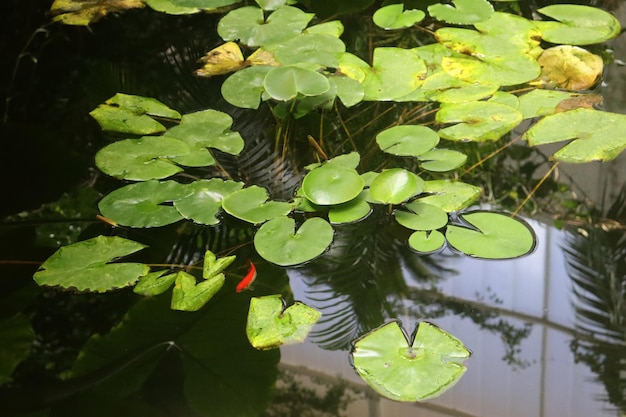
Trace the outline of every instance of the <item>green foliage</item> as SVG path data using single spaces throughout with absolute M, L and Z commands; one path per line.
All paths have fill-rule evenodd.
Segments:
M 2 340 L 2 345 L 0 345 L 0 358 L 3 358 L 0 362 L 0 385 L 3 385 L 11 380 L 11 375 L 16 366 L 26 358 L 30 352 L 35 335 L 28 317 L 20 314 L 0 320 L 0 340 Z
M 424 19 L 425 15 L 423 11 L 414 9 L 410 10 L 404 10 L 404 4 L 391 4 L 378 9 L 373 16 L 373 20 L 376 25 L 384 29 L 397 29 L 410 27 L 418 23 Z
M 428 6 L 428 13 L 437 19 L 448 23 L 457 24 L 470 24 L 486 20 L 494 13 L 493 6 L 486 0 L 453 0 L 454 8 L 451 5 L 438 3 Z

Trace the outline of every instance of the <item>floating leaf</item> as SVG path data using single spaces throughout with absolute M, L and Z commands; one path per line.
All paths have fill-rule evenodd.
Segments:
M 221 288 L 224 284 L 225 278 L 224 274 L 219 274 L 201 282 L 197 282 L 194 276 L 183 271 L 179 271 L 176 277 L 175 285 L 172 294 L 171 307 L 173 310 L 190 311 L 196 311 L 203 307 Z
M 428 6 L 428 11 L 431 16 L 441 21 L 454 24 L 471 24 L 487 20 L 494 12 L 493 6 L 487 0 L 452 0 L 453 5 L 437 3 Z
M 27 358 L 35 340 L 35 333 L 32 327 L 28 316 L 19 313 L 11 317 L 0 320 L 0 340 L 2 340 L 2 344 L 0 344 L 0 357 L 3 359 L 0 362 L 0 384 L 4 385 L 11 380 L 11 376 L 14 370 L 23 360 Z
M 254 245 L 256 250 L 264 259 L 281 266 L 289 266 L 306 262 L 320 255 L 326 250 L 333 240 L 333 229 L 325 220 L 316 217 L 306 220 L 295 233 L 295 221 L 287 217 L 277 217 L 262 225 L 254 236 Z
M 167 129 L 163 125 L 152 118 L 151 116 L 174 119 L 177 120 L 181 118 L 181 115 L 164 104 L 153 98 L 122 94 L 118 93 L 93 110 L 90 114 L 100 125 L 103 130 L 140 135 L 146 135 L 165 131 Z
M 332 205 L 344 203 L 356 198 L 363 189 L 364 183 L 362 179 L 355 169 L 347 168 L 336 162 L 334 163 L 327 163 L 310 171 L 305 177 L 302 184 L 302 190 L 306 198 L 315 204 L 320 205 Z
M 326 34 L 301 34 L 277 46 L 274 50 L 274 55 L 277 61 L 284 65 L 300 65 L 303 63 L 315 64 L 324 67 L 329 67 L 336 68 L 339 64 L 339 59 L 345 51 L 345 46 L 343 42 L 335 36 Z
M 559 103 L 569 98 L 576 96 L 577 94 L 560 91 L 552 90 L 536 89 L 519 97 L 519 111 L 522 112 L 524 119 L 525 119 L 554 114 Z
M 233 74 L 224 81 L 221 88 L 221 92 L 225 100 L 235 106 L 243 108 L 257 109 L 260 105 L 261 97 L 264 91 L 264 80 L 268 72 L 274 68 L 271 66 L 260 66 L 258 67 L 250 67 Z
M 132 254 L 146 247 L 145 245 L 119 237 L 98 236 L 98 237 L 63 247 L 58 250 L 41 265 L 40 270 L 35 273 L 33 277 L 37 284 L 43 286 L 59 286 L 65 288 L 75 288 L 80 291 L 88 291 L 105 292 L 112 289 L 133 285 L 141 277 L 147 274 L 150 269 L 147 265 L 138 263 L 107 263 L 115 259 Z
M 158 227 L 167 225 L 183 219 L 182 215 L 172 206 L 164 204 L 186 197 L 190 192 L 185 185 L 172 181 L 159 182 L 155 180 L 131 184 L 115 190 L 106 196 L 99 202 L 98 206 L 102 215 L 114 221 L 120 225 L 134 227 Z
M 603 69 L 603 62 L 601 57 L 578 47 L 567 45 L 561 45 L 544 50 L 538 60 L 542 69 L 541 74 L 538 80 L 532 83 L 537 85 L 539 82 L 549 88 L 560 88 L 568 90 L 584 90 L 589 89 L 595 85 L 601 77 Z
M 269 194 L 265 188 L 254 185 L 232 193 L 222 199 L 222 206 L 225 211 L 235 217 L 253 224 L 258 224 L 277 217 L 287 215 L 291 210 L 291 205 L 285 202 L 269 201 Z
M 403 156 L 418 156 L 433 149 L 439 142 L 439 135 L 434 131 L 428 127 L 416 125 L 402 125 L 389 128 L 379 133 L 376 137 L 376 141 L 380 148 L 386 153 Z
M 303 32 L 305 34 L 316 34 L 331 35 L 338 38 L 343 34 L 344 28 L 343 24 L 338 20 L 333 20 L 307 27 Z
M 315 71 L 293 66 L 275 68 L 268 72 L 263 83 L 266 93 L 270 95 L 273 99 L 281 101 L 288 101 L 300 95 L 307 96 L 316 96 L 326 93 L 330 88 L 329 81 L 325 76 Z
M 196 224 L 214 225 L 218 224 L 220 220 L 216 217 L 222 206 L 222 201 L 225 197 L 243 188 L 243 182 L 237 182 L 215 178 L 207 180 L 199 180 L 189 184 L 186 186 L 190 194 L 185 197 L 178 200 L 174 201 L 174 207 L 184 218 L 193 220 Z
M 445 238 L 443 234 L 436 230 L 431 231 L 417 231 L 411 234 L 408 240 L 409 246 L 416 251 L 422 253 L 431 253 L 440 250 L 445 244 Z
M 141 277 L 133 289 L 133 292 L 145 296 L 153 296 L 161 294 L 168 290 L 175 282 L 177 274 L 173 273 L 163 276 L 168 270 L 162 270 L 150 273 Z
M 238 40 L 248 46 L 268 46 L 281 43 L 300 34 L 312 18 L 314 14 L 308 14 L 297 8 L 289 6 L 282 6 L 275 11 L 265 20 L 262 9 L 251 6 L 245 6 L 231 11 L 218 22 L 218 34 L 226 41 Z
M 467 207 L 473 203 L 479 197 L 482 192 L 480 188 L 460 181 L 442 180 L 432 180 L 430 181 L 425 181 L 423 192 L 426 194 L 432 194 L 424 197 L 420 197 L 417 201 L 430 204 L 438 207 L 449 213 L 457 211 Z
M 195 71 L 194 75 L 201 77 L 209 77 L 226 74 L 242 69 L 245 65 L 245 61 L 240 48 L 235 42 L 227 42 L 208 52 L 197 61 L 203 64 L 203 67 Z
M 236 257 L 235 255 L 223 257 L 218 258 L 214 253 L 209 250 L 205 251 L 205 252 L 202 277 L 206 279 L 210 279 L 219 274 L 235 261 Z
M 50 12 L 54 15 L 53 20 L 70 25 L 79 25 L 86 26 L 99 20 L 110 13 L 119 13 L 129 9 L 146 7 L 142 0 L 109 0 L 105 1 L 97 0 L 55 0 L 50 8 Z
M 95 160 L 96 164 L 101 171 L 108 175 L 121 179 L 141 181 L 166 178 L 183 170 L 172 161 L 173 158 L 190 154 L 190 148 L 183 142 L 177 139 L 165 136 L 145 136 L 140 139 L 128 139 L 118 141 L 106 146 L 96 153 Z
M 532 228 L 522 221 L 503 213 L 485 212 L 478 211 L 460 214 L 459 219 L 464 223 L 459 225 L 449 225 L 446 230 L 446 239 L 451 246 L 467 255 L 487 259 L 507 259 L 520 257 L 526 255 L 534 250 L 536 241 Z
M 519 109 L 519 100 L 517 96 L 511 93 L 502 91 L 496 91 L 488 101 L 506 105 L 515 109 Z
M 426 66 L 423 60 L 410 50 L 393 47 L 379 47 L 374 49 L 373 56 L 373 64 L 371 68 L 361 68 L 365 76 L 363 83 L 365 94 L 365 100 L 378 101 L 385 101 L 394 100 L 410 93 L 421 85 L 421 77 L 426 74 Z M 345 74 L 344 67 L 340 67 Z
M 361 194 L 358 197 L 348 202 L 336 205 L 334 205 L 329 209 L 328 216 L 329 221 L 333 224 L 350 223 L 361 220 L 368 216 L 372 211 L 371 207 Z
M 362 84 L 355 80 L 346 76 L 340 75 L 332 75 L 327 78 L 331 84 L 335 86 L 336 95 L 341 101 L 345 107 L 351 107 L 361 102 L 364 98 L 365 93 Z
M 312 328 L 321 316 L 321 312 L 307 305 L 297 301 L 287 308 L 280 294 L 251 298 L 246 328 L 247 337 L 254 348 L 261 350 L 267 350 L 276 348 L 284 344 L 300 343 L 304 341 Z
M 453 170 L 463 165 L 467 159 L 467 155 L 454 150 L 444 149 L 434 149 L 419 156 L 419 164 L 422 169 L 433 172 L 445 172 Z
M 451 140 L 464 141 L 476 141 L 497 140 L 518 125 L 523 119 L 523 115 L 517 110 L 505 105 L 497 103 L 480 101 L 479 102 L 448 104 L 442 104 L 436 115 L 436 121 L 439 123 L 459 123 L 439 130 L 439 135 L 443 138 Z
M 390 30 L 391 29 L 398 29 L 411 27 L 424 19 L 425 15 L 424 11 L 413 9 L 404 11 L 404 4 L 390 4 L 392 5 L 384 6 L 376 11 L 373 16 L 373 20 L 376 25 L 384 29 Z
M 619 21 L 612 15 L 598 8 L 580 5 L 563 4 L 559 5 L 552 5 L 538 9 L 539 13 L 557 20 L 559 22 L 547 21 L 540 21 L 534 22 L 541 31 L 541 35 L 544 40 L 557 44 L 582 45 L 594 44 L 603 42 L 613 38 L 619 35 L 621 30 Z
M 444 210 L 436 206 L 417 200 L 410 203 L 405 204 L 404 207 L 408 208 L 411 212 L 399 210 L 395 210 L 394 214 L 396 221 L 403 226 L 413 230 L 422 231 L 426 231 L 438 229 L 444 227 L 448 222 L 448 215 Z
M 427 322 L 420 322 L 412 337 L 408 338 L 398 321 L 394 320 L 379 327 L 354 342 L 351 355 L 353 365 L 358 374 L 378 393 L 393 400 L 412 402 L 423 400 L 437 396 L 453 386 L 467 370 L 462 362 L 470 356 L 470 352 L 461 341 L 446 332 Z
M 399 204 L 420 193 L 423 189 L 424 181 L 415 174 L 407 170 L 400 168 L 393 168 L 381 172 L 372 182 L 369 188 L 370 193 L 370 197 L 379 202 L 386 204 Z
M 611 160 L 617 157 L 626 147 L 626 116 L 621 114 L 613 113 L 582 108 L 548 116 L 541 120 L 525 133 L 524 137 L 531 146 L 568 141 L 561 149 L 554 153 L 553 157 L 558 161 L 576 163 Z

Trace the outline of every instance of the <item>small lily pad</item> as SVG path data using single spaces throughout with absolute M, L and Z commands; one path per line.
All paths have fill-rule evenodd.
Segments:
M 449 225 L 446 230 L 446 239 L 453 248 L 470 256 L 488 259 L 509 259 L 523 256 L 533 251 L 536 243 L 536 239 L 531 227 L 524 222 L 504 213 L 484 212 L 476 212 L 464 213 L 458 216 L 464 224 L 456 225 Z
M 171 307 L 174 310 L 189 311 L 196 311 L 203 307 L 222 287 L 225 281 L 225 274 L 219 274 L 214 276 L 209 279 L 203 281 L 197 282 L 194 276 L 183 271 L 179 271 L 176 277 L 175 284 L 172 294 Z
M 373 210 L 367 201 L 360 194 L 358 197 L 348 202 L 333 206 L 329 209 L 328 216 L 329 220 L 332 224 L 351 223 L 361 220 L 368 216 Z
M 452 0 L 453 5 L 437 3 L 428 6 L 428 11 L 431 16 L 441 21 L 454 24 L 471 24 L 487 20 L 494 12 L 493 6 L 487 0 Z
M 469 357 L 471 353 L 460 340 L 428 322 L 421 322 L 410 339 L 402 329 L 399 321 L 393 320 L 379 327 L 354 342 L 351 355 L 354 368 L 367 384 L 380 394 L 393 400 L 411 402 L 419 401 L 438 396 L 450 388 L 462 377 L 466 370 L 462 362 Z
M 252 346 L 260 350 L 266 350 L 273 349 L 285 344 L 300 343 L 304 341 L 312 328 L 322 315 L 319 311 L 307 305 L 297 301 L 287 308 L 280 294 L 251 298 L 246 327 L 246 334 Z
M 376 142 L 383 151 L 390 154 L 402 156 L 418 156 L 433 149 L 439 142 L 439 135 L 434 131 L 428 127 L 416 125 L 399 125 L 387 129 L 379 133 L 376 137 Z
M 423 11 L 415 9 L 404 10 L 404 4 L 391 4 L 378 9 L 373 15 L 373 21 L 377 26 L 387 30 L 407 28 L 411 27 L 424 19 L 426 15 Z
M 313 203 L 319 205 L 333 205 L 347 202 L 357 197 L 363 189 L 364 184 L 363 180 L 355 169 L 347 168 L 336 162 L 334 163 L 327 163 L 312 170 L 305 176 L 302 185 L 302 190 L 307 199 Z
M 234 255 L 223 257 L 217 257 L 214 253 L 209 250 L 205 252 L 203 267 L 203 272 L 202 274 L 203 278 L 208 279 L 212 278 L 218 275 L 231 264 L 235 261 L 236 257 Z
M 379 202 L 386 204 L 399 204 L 420 193 L 423 189 L 424 181 L 417 175 L 407 170 L 400 168 L 393 168 L 384 171 L 377 176 L 372 182 L 369 188 L 370 193 L 370 197 Z
M 408 240 L 409 246 L 416 251 L 424 254 L 436 252 L 444 246 L 446 241 L 444 235 L 440 232 L 436 230 L 431 231 L 417 231 L 411 234 Z
M 541 31 L 541 35 L 544 40 L 557 44 L 582 45 L 594 44 L 604 42 L 619 35 L 621 29 L 619 21 L 609 13 L 598 8 L 580 5 L 562 4 L 558 4 L 541 8 L 537 10 L 539 13 L 557 20 L 559 22 L 549 21 L 540 21 L 534 22 Z
M 174 201 L 174 207 L 184 218 L 193 220 L 196 224 L 214 225 L 218 224 L 220 220 L 216 217 L 222 206 L 222 200 L 227 196 L 241 189 L 245 185 L 241 182 L 237 182 L 215 178 L 207 180 L 201 180 L 195 181 L 187 185 L 190 194 L 185 197 L 178 200 Z
M 438 229 L 444 227 L 448 222 L 448 216 L 446 212 L 439 207 L 416 200 L 410 203 L 405 204 L 404 207 L 408 208 L 411 212 L 400 210 L 396 210 L 394 214 L 397 222 L 403 226 L 416 231 L 426 231 Z
M 286 101 L 293 99 L 300 95 L 305 96 L 315 96 L 322 95 L 330 89 L 330 85 L 328 79 L 323 75 L 315 71 L 299 67 L 291 66 L 273 68 L 265 77 L 263 85 L 267 94 L 275 100 Z
M 146 264 L 136 263 L 108 263 L 115 259 L 132 254 L 146 247 L 142 244 L 116 236 L 99 236 L 97 237 L 63 247 L 58 250 L 41 265 L 40 270 L 35 273 L 33 277 L 37 284 L 43 286 L 59 286 L 65 288 L 75 288 L 80 291 L 89 291 L 102 292 L 135 284 L 139 278 L 149 273 L 150 268 Z
M 257 109 L 260 104 L 262 95 L 265 91 L 264 86 L 264 80 L 268 72 L 275 68 L 271 66 L 252 66 L 244 69 L 233 74 L 226 79 L 222 85 L 221 92 L 226 101 L 235 106 L 243 108 Z
M 269 194 L 265 188 L 254 185 L 227 195 L 222 201 L 222 206 L 225 211 L 235 217 L 253 224 L 258 224 L 277 217 L 286 215 L 291 212 L 291 206 L 288 202 L 269 201 Z
M 441 137 L 446 139 L 460 141 L 478 141 L 497 140 L 514 128 L 523 120 L 523 115 L 517 110 L 502 104 L 491 102 L 479 101 L 480 102 L 448 104 L 442 104 L 442 105 L 436 116 L 436 121 L 440 123 L 458 123 L 442 129 L 438 132 Z
M 473 203 L 480 195 L 482 191 L 479 187 L 459 181 L 443 180 L 432 180 L 430 181 L 425 181 L 423 191 L 426 197 L 421 197 L 415 201 L 431 204 L 438 207 L 448 213 L 457 211 L 467 207 Z
M 161 294 L 168 290 L 175 282 L 177 274 L 176 273 L 172 273 L 162 276 L 168 272 L 168 270 L 162 270 L 153 272 L 141 277 L 133 289 L 134 293 L 145 296 L 153 296 Z
M 419 164 L 422 169 L 433 172 L 445 172 L 453 170 L 465 164 L 467 158 L 466 154 L 454 150 L 446 149 L 434 149 L 419 156 Z
M 260 256 L 269 261 L 281 266 L 295 265 L 306 262 L 322 254 L 330 245 L 333 239 L 333 230 L 330 224 L 321 218 L 316 217 L 306 220 L 295 232 L 295 221 L 287 217 L 277 217 L 262 225 L 254 236 L 254 246 Z

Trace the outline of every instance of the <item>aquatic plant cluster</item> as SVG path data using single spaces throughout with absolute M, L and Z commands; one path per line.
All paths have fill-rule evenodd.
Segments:
M 421 172 L 393 166 L 379 171 L 359 171 L 362 155 L 357 151 L 323 157 L 309 166 L 297 192 L 290 201 L 275 200 L 264 187 L 222 177 L 189 179 L 185 169 L 218 166 L 215 151 L 236 156 L 243 152 L 245 143 L 228 114 L 212 109 L 183 114 L 152 98 L 118 93 L 90 113 L 104 130 L 130 137 L 112 142 L 97 153 L 95 163 L 103 173 L 128 183 L 106 195 L 97 206 L 102 216 L 112 225 L 136 228 L 161 227 L 185 220 L 213 227 L 226 215 L 256 226 L 254 248 L 267 262 L 286 267 L 302 264 L 320 256 L 332 245 L 335 227 L 364 220 L 376 206 L 385 208 L 394 221 L 411 232 L 407 243 L 415 252 L 427 254 L 447 248 L 477 258 L 508 259 L 530 254 L 536 243 L 532 228 L 515 214 L 469 209 L 481 197 L 481 186 L 456 180 L 455 171 L 468 160 L 464 153 L 445 147 L 445 141 L 486 142 L 499 140 L 526 120 L 539 120 L 522 135 L 531 147 L 556 142 L 564 145 L 551 156 L 556 161 L 575 163 L 611 160 L 626 148 L 626 116 L 594 109 L 594 95 L 588 92 L 602 77 L 603 59 L 580 46 L 602 43 L 620 34 L 619 22 L 608 12 L 580 5 L 551 5 L 538 10 L 543 20 L 530 20 L 513 13 L 498 11 L 498 3 L 484 0 L 456 0 L 451 4 L 432 4 L 425 10 L 405 10 L 401 3 L 380 8 L 371 16 L 375 25 L 387 31 L 419 30 L 430 33 L 433 42 L 409 49 L 387 46 L 373 48 L 371 63 L 345 49 L 341 20 L 317 22 L 315 16 L 285 0 L 257 0 L 255 6 L 232 7 L 236 0 L 125 0 L 91 4 L 57 0 L 52 7 L 56 21 L 84 26 L 111 12 L 146 6 L 169 14 L 224 12 L 216 29 L 224 42 L 201 58 L 197 77 L 225 76 L 220 92 L 226 101 L 239 108 L 256 109 L 269 102 L 277 119 L 294 119 L 341 104 L 348 109 L 365 101 L 433 103 L 435 125 L 397 124 L 372 136 L 381 153 L 415 161 Z M 201 278 L 172 268 L 154 271 L 147 264 L 113 261 L 141 250 L 145 245 L 124 238 L 102 236 L 61 248 L 45 262 L 33 278 L 40 285 L 101 292 L 133 285 L 136 293 L 152 297 L 172 289 L 171 309 L 198 311 L 224 286 L 224 271 L 235 259 L 206 252 Z M 380 393 L 396 400 L 414 401 L 432 397 L 453 385 L 466 370 L 461 362 L 470 354 L 458 339 L 425 322 L 410 339 L 394 321 L 355 341 L 352 356 L 355 369 Z M 249 309 L 247 334 L 257 350 L 303 341 L 320 313 L 299 303 L 286 308 L 279 296 L 253 298 Z M 436 386 L 418 376 L 425 371 L 441 375 Z M 397 373 L 395 365 L 410 363 Z

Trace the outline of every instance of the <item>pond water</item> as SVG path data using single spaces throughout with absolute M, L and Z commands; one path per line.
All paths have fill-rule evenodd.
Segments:
M 480 260 L 449 251 L 420 256 L 406 246 L 407 233 L 390 224 L 383 208 L 361 222 L 336 227 L 332 248 L 318 259 L 294 268 L 279 268 L 258 257 L 251 244 L 254 228 L 224 216 L 220 226 L 206 227 L 180 223 L 156 229 L 117 228 L 95 219 L 99 198 L 119 186 L 119 182 L 100 173 L 93 165 L 94 153 L 111 141 L 87 113 L 117 92 L 156 97 L 184 113 L 211 107 L 231 114 L 247 146 L 238 159 L 218 152 L 220 167 L 246 182 L 265 186 L 275 198 L 290 198 L 303 177 L 302 165 L 316 153 L 306 136 L 338 138 L 335 153 L 365 142 L 400 116 L 415 121 L 410 105 L 361 103 L 354 113 L 312 114 L 287 126 L 294 141 L 287 146 L 278 134 L 271 112 L 239 110 L 222 101 L 219 92 L 220 80 L 192 78 L 196 58 L 218 44 L 215 15 L 173 17 L 143 10 L 107 17 L 88 29 L 47 24 L 45 11 L 16 4 L 3 18 L 3 45 L 10 54 L 2 70 L 6 99 L 0 131 L 6 143 L 6 162 L 1 169 L 4 219 L 0 225 L 0 415 L 13 416 L 402 416 L 570 416 L 625 416 L 626 407 L 626 155 L 607 163 L 562 164 L 520 213 L 536 234 L 537 246 L 531 255 L 511 260 Z M 38 287 L 31 278 L 38 266 L 60 246 L 102 234 L 122 236 L 151 246 L 132 260 L 154 264 L 188 265 L 200 262 L 205 250 L 238 255 L 223 292 L 198 313 L 170 311 L 168 295 L 145 299 L 125 289 L 99 294 Z M 436 398 L 421 402 L 395 402 L 376 393 L 356 374 L 349 357 L 351 342 L 391 319 L 399 319 L 409 335 L 421 320 L 431 322 L 460 339 L 471 352 L 466 373 L 454 387 Z M 323 315 L 305 342 L 259 352 L 249 346 L 244 329 L 250 296 L 275 293 L 317 308 Z M 520 150 L 524 145 L 505 150 L 462 178 L 486 190 L 480 208 L 514 211 L 548 168 L 549 147 L 531 155 Z M 617 61 L 608 66 L 596 92 L 604 96 L 603 111 L 626 113 L 626 43 L 623 36 L 609 43 Z M 249 258 L 256 264 L 258 275 L 250 291 L 234 293 L 236 282 L 247 272 Z M 346 32 L 347 45 L 368 49 L 368 32 Z M 362 151 L 372 170 L 382 166 L 381 160 Z M 620 5 L 612 11 L 626 25 L 626 7 Z M 344 19 L 359 27 L 359 17 L 349 15 Z M 499 145 L 485 145 L 482 154 L 496 150 Z M 213 171 L 198 169 L 192 175 L 210 175 Z M 480 149 L 460 144 L 467 154 Z M 16 362 L 16 351 L 28 353 Z

